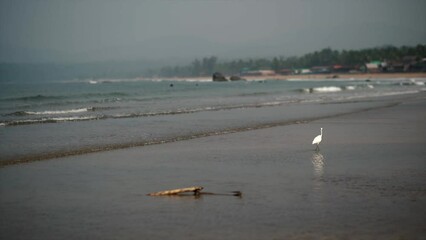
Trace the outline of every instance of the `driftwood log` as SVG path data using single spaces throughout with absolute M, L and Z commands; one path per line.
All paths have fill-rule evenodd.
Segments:
M 195 196 L 206 195 L 212 195 L 231 196 L 235 196 L 242 197 L 242 192 L 238 191 L 233 191 L 229 193 L 217 193 L 205 192 L 201 192 L 204 188 L 200 186 L 195 186 L 191 187 L 183 188 L 168 190 L 157 192 L 146 194 L 149 196 L 167 196 L 178 195 L 184 193 L 192 192 Z
M 201 190 L 204 188 L 200 186 L 195 186 L 193 187 L 184 188 L 168 190 L 157 192 L 146 194 L 149 196 L 158 196 L 173 195 L 177 195 L 181 193 L 193 192 L 195 194 L 193 195 L 198 195 Z

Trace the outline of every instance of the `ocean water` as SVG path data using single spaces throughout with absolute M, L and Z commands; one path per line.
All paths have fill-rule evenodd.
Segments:
M 225 82 L 213 82 L 209 80 L 187 81 L 121 79 L 89 80 L 80 80 L 44 82 L 0 82 L 0 161 L 12 161 L 21 159 L 40 159 L 80 153 L 171 141 L 233 131 L 239 131 L 264 125 L 303 120 L 333 113 L 325 105 L 338 102 L 360 102 L 382 96 L 394 96 L 425 91 L 425 79 L 363 80 L 338 79 L 328 80 L 268 80 Z

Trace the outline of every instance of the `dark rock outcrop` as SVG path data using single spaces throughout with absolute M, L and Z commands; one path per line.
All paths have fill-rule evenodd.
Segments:
M 245 79 L 240 77 L 241 76 L 231 76 L 230 79 L 232 81 L 245 81 Z
M 219 72 L 215 72 L 214 74 L 213 72 L 212 80 L 215 81 L 228 81 L 228 80 L 223 74 Z

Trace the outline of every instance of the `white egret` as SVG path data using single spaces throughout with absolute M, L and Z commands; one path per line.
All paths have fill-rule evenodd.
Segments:
M 322 140 L 322 132 L 323 128 L 322 127 L 320 131 L 321 133 L 321 134 L 315 137 L 312 143 L 312 144 L 316 144 L 316 148 L 317 152 L 319 149 L 319 145 Z

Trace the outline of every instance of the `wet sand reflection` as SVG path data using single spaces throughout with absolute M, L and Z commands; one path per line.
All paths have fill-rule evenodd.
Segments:
M 313 165 L 314 181 L 314 190 L 318 191 L 319 190 L 321 189 L 323 183 L 322 181 L 323 173 L 324 175 L 325 160 L 324 156 L 320 153 L 319 152 L 315 152 L 312 156 L 311 161 Z
M 323 176 L 324 171 L 325 161 L 324 157 L 321 153 L 317 152 L 312 155 L 312 162 L 314 170 L 314 174 L 316 178 L 319 178 Z

